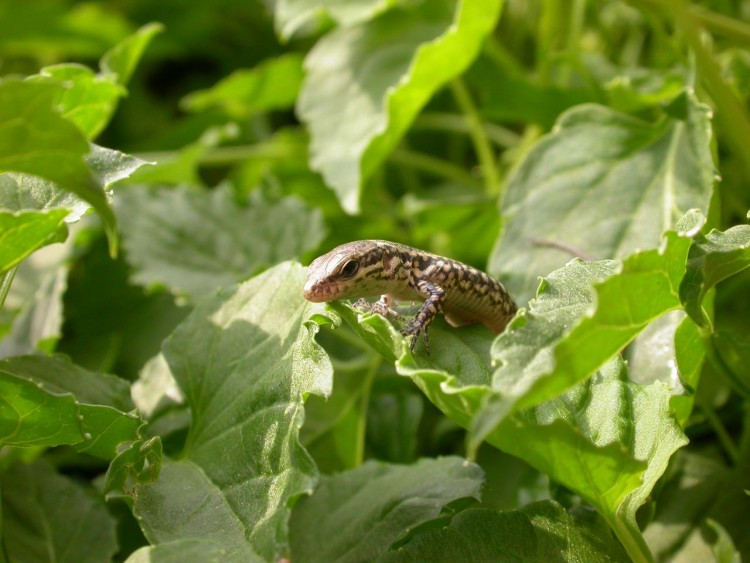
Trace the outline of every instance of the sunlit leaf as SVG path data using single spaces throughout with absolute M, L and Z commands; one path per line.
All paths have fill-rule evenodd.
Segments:
M 489 268 L 522 304 L 534 294 L 538 279 L 577 256 L 587 259 L 623 258 L 634 251 L 659 247 L 663 231 L 675 228 L 678 220 L 690 209 L 696 208 L 706 215 L 714 181 L 714 174 L 709 144 L 711 136 L 708 110 L 688 92 L 674 101 L 660 120 L 650 123 L 595 105 L 578 106 L 563 114 L 553 131 L 537 143 L 509 179 L 502 211 L 507 219 L 501 239 L 492 255 Z
M 327 183 L 337 194 L 343 208 L 351 214 L 359 211 L 360 188 L 396 145 L 420 110 L 435 92 L 470 64 L 486 36 L 493 28 L 500 11 L 501 2 L 497 0 L 458 2 L 454 9 L 450 4 L 429 1 L 397 7 L 375 19 L 353 27 L 343 27 L 333 31 L 318 42 L 305 61 L 306 76 L 297 106 L 298 113 L 311 131 L 311 166 L 322 174 Z
M 304 399 L 308 393 L 330 394 L 332 370 L 327 357 L 313 339 L 318 326 L 308 320 L 315 307 L 303 300 L 300 290 L 305 276 L 301 267 L 284 263 L 231 290 L 202 301 L 165 344 L 164 354 L 193 414 L 185 451 L 179 461 L 165 461 L 159 479 L 152 485 L 135 485 L 122 491 L 131 496 L 137 514 L 149 542 L 159 544 L 184 539 L 199 539 L 224 545 L 228 558 L 251 560 L 260 556 L 269 561 L 286 552 L 286 524 L 294 498 L 312 490 L 317 473 L 311 459 L 298 443 L 298 431 L 302 423 Z
M 208 90 L 193 92 L 182 100 L 183 107 L 192 112 L 203 111 L 216 106 L 233 118 L 238 119 L 247 118 L 255 113 L 273 110 L 291 108 L 297 98 L 302 80 L 302 57 L 297 54 L 289 54 L 278 58 L 272 59 L 253 69 L 236 71 Z
M 723 280 L 745 269 L 750 267 L 750 225 L 739 225 L 724 231 L 713 230 L 705 236 L 699 236 L 690 250 L 687 272 L 680 288 L 680 296 L 688 313 L 695 322 L 702 326 L 710 323 L 702 309 L 703 300 L 707 292 Z
M 412 538 L 404 545 L 386 554 L 381 560 L 390 563 L 413 561 L 514 561 L 631 561 L 604 522 L 593 514 L 582 511 L 569 514 L 557 503 L 548 501 L 530 504 L 517 511 L 501 512 L 486 508 L 473 508 L 457 514 L 445 525 L 436 529 L 430 528 Z
M 90 372 L 58 357 L 34 356 L 0 359 L 0 443 L 18 446 L 43 445 L 73 445 L 77 450 L 109 460 L 115 456 L 119 444 L 136 439 L 143 421 L 136 415 L 128 414 L 132 407 L 127 383 L 113 376 Z
M 32 211 L 11 213 L 13 212 L 0 211 L 0 273 L 17 265 L 32 252 L 45 245 L 64 241 L 67 235 L 67 230 L 64 225 L 64 220 L 68 213 L 67 209 L 56 209 L 45 212 L 38 212 Z

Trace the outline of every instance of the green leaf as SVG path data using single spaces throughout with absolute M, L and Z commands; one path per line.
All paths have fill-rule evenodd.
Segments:
M 310 209 L 295 197 L 287 197 L 274 202 L 267 200 L 260 191 L 253 191 L 245 204 L 239 204 L 228 186 L 209 191 L 184 187 L 153 191 L 134 187 L 119 194 L 118 211 L 127 257 L 136 270 L 132 280 L 142 285 L 163 284 L 175 292 L 188 294 L 195 300 L 219 287 L 226 287 L 282 260 L 296 257 L 319 244 L 324 233 L 320 211 Z
M 423 459 L 413 465 L 401 466 L 369 461 L 357 469 L 321 478 L 319 486 L 311 497 L 301 499 L 293 512 L 290 527 L 292 559 L 312 562 L 342 561 L 373 561 L 386 552 L 389 546 L 412 528 L 439 515 L 442 509 L 452 501 L 466 497 L 478 497 L 483 480 L 483 473 L 478 466 L 455 456 L 436 459 Z
M 297 98 L 302 80 L 302 57 L 297 52 L 266 61 L 257 68 L 238 70 L 223 79 L 210 89 L 194 92 L 183 98 L 181 104 L 184 109 L 193 112 L 205 111 L 211 108 L 218 107 L 233 119 L 244 119 L 261 112 L 291 108 Z
M 77 127 L 58 114 L 54 109 L 54 100 L 59 94 L 59 88 L 54 85 L 5 79 L 0 84 L 0 172 L 13 171 L 34 175 L 51 181 L 89 202 L 100 215 L 107 231 L 113 249 L 117 248 L 114 216 L 107 202 L 104 190 L 97 184 L 84 159 L 91 149 Z
M 59 263 L 68 257 L 68 252 L 53 249 L 60 261 L 46 257 L 31 266 L 38 254 L 23 262 L 13 278 L 13 285 L 6 301 L 6 309 L 14 308 L 11 329 L 0 341 L 0 358 L 36 353 L 40 350 L 49 351 L 61 336 L 63 319 L 62 297 L 67 285 L 68 270 Z
M 305 404 L 305 423 L 301 430 L 300 441 L 313 458 L 319 471 L 329 473 L 351 469 L 361 464 L 364 450 L 364 433 L 367 427 L 367 420 L 369 391 L 372 384 L 372 358 L 368 369 L 368 375 L 364 376 L 359 369 L 348 370 L 337 368 L 330 397 L 311 396 Z M 336 365 L 335 357 L 331 362 Z
M 150 23 L 143 26 L 133 34 L 108 51 L 101 59 L 100 66 L 103 74 L 114 74 L 118 84 L 123 85 L 128 83 L 143 53 L 155 35 L 163 31 L 164 27 L 158 23 Z
M 558 504 L 551 500 L 530 504 L 517 511 L 501 512 L 486 508 L 471 508 L 456 515 L 446 525 L 417 534 L 404 545 L 386 554 L 379 561 L 390 563 L 418 561 L 444 562 L 459 561 L 493 561 L 497 562 L 514 561 L 631 561 L 604 521 L 594 514 L 583 510 L 569 514 Z
M 100 133 L 109 122 L 119 99 L 126 94 L 126 90 L 114 81 L 115 77 L 110 75 L 97 75 L 90 69 L 81 65 L 70 63 L 44 67 L 38 76 L 30 77 L 30 81 L 55 84 L 62 86 L 57 100 L 61 107 L 61 113 L 68 120 L 73 123 L 83 132 L 87 139 L 93 139 Z
M 499 366 L 492 378 L 493 397 L 475 420 L 471 442 L 475 446 L 512 410 L 531 407 L 554 397 L 592 374 L 620 351 L 653 321 L 680 305 L 678 292 L 691 239 L 702 226 L 704 219 L 700 214 L 692 213 L 685 216 L 678 226 L 679 232 L 667 231 L 664 249 L 640 252 L 629 256 L 620 266 L 612 261 L 584 262 L 577 259 L 544 279 L 540 286 L 538 297 L 530 303 L 529 310 L 518 315 L 493 345 L 493 359 Z
M 3 492 L 2 516 L 3 550 L 9 561 L 52 561 L 87 562 L 110 561 L 118 550 L 115 534 L 115 522 L 104 503 L 78 481 L 61 475 L 46 463 L 39 461 L 31 465 L 15 464 L 8 470 L 0 474 L 0 486 Z
M 115 498 L 120 498 L 132 507 L 132 495 L 138 485 L 152 486 L 159 477 L 162 468 L 163 452 L 162 443 L 159 436 L 146 439 L 137 439 L 121 446 L 116 457 L 110 463 L 105 476 L 104 490 L 108 499 Z
M 521 458 L 580 495 L 600 511 L 633 557 L 647 557 L 648 551 L 635 523 L 635 513 L 665 469 L 671 454 L 686 442 L 670 411 L 670 389 L 658 382 L 646 388 L 628 382 L 617 352 L 653 320 L 680 305 L 677 292 L 690 243 L 688 236 L 702 226 L 702 217 L 694 214 L 686 216 L 680 233 L 669 233 L 662 254 L 654 250 L 632 255 L 619 269 L 614 262 L 590 263 L 575 261 L 546 279 L 529 313 L 519 315 L 497 341 L 492 354 L 503 363 L 494 374 L 489 366 L 489 348 L 493 336 L 479 326 L 446 331 L 438 323 L 430 328 L 433 356 L 410 355 L 401 334 L 382 317 L 367 314 L 358 319 L 355 310 L 337 304 L 331 307 L 358 331 L 360 335 L 387 358 L 395 361 L 398 373 L 412 377 L 432 402 L 459 424 L 473 429 L 473 448 L 481 438 Z M 588 377 L 599 368 L 599 375 L 550 403 L 549 399 Z M 595 294 L 585 291 L 596 279 L 600 281 Z
M 67 222 L 73 222 L 78 220 L 90 209 L 90 205 L 73 193 L 60 189 L 53 183 L 45 179 L 25 174 L 8 172 L 0 175 L 0 208 L 14 212 L 33 210 L 39 211 L 57 209 L 67 209 L 69 213 L 66 218 Z
M 67 230 L 64 225 L 64 220 L 69 212 L 65 209 L 56 209 L 45 212 L 27 211 L 29 212 L 14 212 L 0 211 L 0 272 L 4 272 L 15 266 L 40 247 L 65 240 L 67 236 Z
M 329 17 L 342 27 L 350 27 L 370 20 L 388 9 L 398 1 L 394 0 L 279 0 L 275 6 L 275 24 L 277 32 L 283 40 L 289 40 L 298 30 L 317 18 L 325 15 Z
M 686 93 L 675 100 L 662 118 L 653 124 L 596 105 L 584 105 L 571 109 L 560 118 L 554 131 L 540 140 L 521 163 L 509 180 L 502 211 L 506 219 L 503 236 L 491 257 L 489 267 L 521 304 L 531 297 L 538 278 L 561 266 L 576 255 L 588 259 L 622 258 L 638 250 L 658 247 L 664 231 L 674 228 L 677 222 L 688 210 L 696 208 L 706 215 L 714 181 L 714 175 L 709 143 L 711 135 L 708 108 L 696 101 L 694 95 Z
M 225 291 L 201 302 L 165 343 L 163 352 L 192 412 L 191 428 L 180 461 L 164 463 L 159 479 L 152 486 L 137 485 L 122 492 L 132 496 L 135 512 L 150 543 L 157 544 L 183 539 L 200 539 L 226 546 L 228 559 L 258 558 L 275 559 L 286 552 L 286 524 L 293 501 L 300 494 L 311 491 L 317 474 L 313 462 L 297 442 L 305 398 L 309 393 L 330 394 L 332 369 L 327 357 L 313 339 L 318 326 L 308 320 L 318 307 L 308 303 L 300 295 L 305 273 L 301 266 L 284 263 L 229 291 Z
M 687 270 L 680 289 L 680 296 L 687 312 L 698 325 L 704 327 L 711 325 L 710 319 L 701 307 L 707 292 L 725 279 L 745 269 L 750 267 L 750 225 L 739 225 L 724 231 L 713 230 L 706 235 L 697 237 L 689 252 Z
M 741 563 L 742 557 L 735 547 L 731 537 L 723 526 L 714 520 L 708 518 L 707 524 L 716 534 L 717 538 L 715 542 L 712 546 L 713 555 L 718 563 Z
M 6 445 L 23 446 L 40 445 L 51 446 L 67 444 L 75 446 L 77 450 L 105 459 L 114 459 L 119 443 L 137 439 L 139 426 L 144 422 L 137 416 L 126 413 L 132 409 L 128 383 L 117 378 L 87 371 L 59 357 L 28 356 L 10 358 L 0 361 L 0 398 L 0 442 Z
M 669 476 L 664 482 L 654 506 L 653 518 L 644 531 L 644 535 L 657 560 L 662 561 L 667 559 L 688 561 L 711 560 L 717 549 L 726 550 L 727 554 L 735 548 L 743 555 L 750 553 L 750 539 L 747 535 L 745 524 L 750 516 L 750 505 L 746 492 L 750 483 L 750 476 L 743 464 L 728 468 L 710 450 L 704 450 L 699 453 L 683 450 L 675 457 Z M 719 530 L 712 525 L 712 520 L 724 530 Z
M 472 81 L 481 85 L 481 113 L 491 119 L 509 123 L 537 123 L 546 129 L 551 128 L 555 121 L 562 112 L 576 105 L 594 101 L 593 95 L 582 89 L 562 88 L 547 84 L 542 84 L 540 79 L 533 79 L 521 73 L 513 73 L 506 69 L 497 67 L 492 61 L 481 59 L 469 70 L 468 75 Z
M 195 561 L 218 562 L 228 561 L 226 547 L 219 542 L 186 539 L 161 544 L 156 546 L 143 547 L 133 552 L 127 559 L 125 563 L 141 563 L 168 562 Z M 234 559 L 238 562 L 243 561 L 250 563 L 263 560 L 249 553 L 245 553 L 246 559 Z
M 66 63 L 44 67 L 38 75 L 30 77 L 30 81 L 54 84 L 60 87 L 57 103 L 61 108 L 62 115 L 77 126 L 85 135 L 87 139 L 93 139 L 99 135 L 109 122 L 120 98 L 125 96 L 127 92 L 124 86 L 128 81 L 143 52 L 155 33 L 163 28 L 158 24 L 149 24 L 110 50 L 100 61 L 101 72 L 95 74 L 91 69 L 78 64 Z
M 90 209 L 90 205 L 76 195 L 63 189 L 48 180 L 26 174 L 12 173 L 0 174 L 0 207 L 11 211 L 65 209 L 70 211 L 64 221 L 71 223 L 77 221 Z M 95 145 L 91 145 L 91 151 L 86 157 L 86 163 L 99 186 L 109 195 L 113 184 L 128 177 L 141 167 L 148 163 L 136 157 Z
M 399 141 L 417 114 L 437 90 L 463 71 L 472 62 L 485 38 L 493 29 L 500 12 L 501 0 L 460 1 L 454 11 L 448 3 L 427 1 L 395 8 L 375 19 L 357 26 L 337 29 L 319 41 L 305 61 L 306 77 L 297 105 L 297 112 L 311 131 L 311 166 L 322 174 L 326 182 L 336 193 L 344 209 L 351 214 L 359 210 L 360 187 L 373 173 Z

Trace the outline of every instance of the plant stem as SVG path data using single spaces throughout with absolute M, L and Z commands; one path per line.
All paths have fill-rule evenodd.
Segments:
M 671 0 L 658 4 L 647 0 L 638 4 L 648 4 L 659 8 L 681 28 L 694 54 L 697 67 L 706 89 L 716 104 L 716 117 L 726 131 L 727 139 L 745 166 L 746 172 L 750 175 L 750 145 L 747 141 L 750 137 L 750 122 L 743 106 L 721 76 L 721 72 L 712 55 L 704 45 L 701 35 L 700 18 L 690 9 L 686 0 Z
M 379 354 L 373 354 L 363 382 L 361 398 L 360 418 L 358 423 L 355 458 L 356 462 L 356 466 L 360 466 L 364 462 L 368 407 L 372 386 L 383 359 Z
M 3 306 L 8 293 L 16 272 L 19 266 L 15 266 L 10 269 L 2 274 L 0 274 L 0 307 Z
M 481 117 L 468 90 L 462 80 L 456 78 L 451 84 L 451 89 L 454 97 L 466 120 L 469 130 L 469 134 L 472 140 L 483 175 L 485 190 L 488 195 L 498 195 L 501 182 L 500 174 L 496 166 L 495 155 L 485 131 Z
M 693 6 L 689 10 L 695 21 L 704 27 L 710 32 L 750 45 L 750 25 L 739 20 L 721 15 L 701 7 Z
M 409 166 L 422 171 L 447 178 L 461 184 L 481 188 L 482 184 L 473 176 L 465 171 L 462 167 L 457 166 L 443 160 L 421 153 L 401 148 L 394 150 L 390 157 L 391 161 L 405 166 Z
M 733 464 L 737 463 L 739 459 L 739 451 L 719 418 L 714 411 L 713 407 L 700 400 L 699 405 L 707 420 L 713 429 L 723 447 Z
M 440 130 L 457 133 L 462 133 L 466 134 L 470 133 L 470 128 L 464 116 L 451 113 L 431 112 L 427 112 L 420 115 L 414 122 L 414 129 Z M 485 122 L 483 126 L 488 139 L 501 148 L 508 148 L 516 145 L 520 141 L 520 136 L 513 131 L 504 127 L 494 124 Z

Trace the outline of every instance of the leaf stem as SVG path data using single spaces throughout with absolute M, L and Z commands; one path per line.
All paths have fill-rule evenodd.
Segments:
M 451 89 L 458 106 L 463 112 L 481 169 L 484 180 L 485 190 L 488 195 L 498 195 L 501 183 L 501 177 L 496 165 L 495 155 L 484 128 L 483 122 L 476 106 L 462 79 L 456 79 L 451 82 Z
M 638 530 L 634 521 L 620 517 L 616 517 L 612 520 L 610 520 L 610 524 L 628 554 L 634 562 L 652 563 L 654 560 L 653 555 L 647 545 L 642 535 Z
M 17 265 L 16 265 L 0 275 L 0 309 L 4 304 L 5 300 L 7 296 L 18 267 Z

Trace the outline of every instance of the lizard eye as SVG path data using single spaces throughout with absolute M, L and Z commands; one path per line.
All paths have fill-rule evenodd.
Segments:
M 340 270 L 340 276 L 345 279 L 353 277 L 357 272 L 359 268 L 359 262 L 356 260 L 348 260 Z

